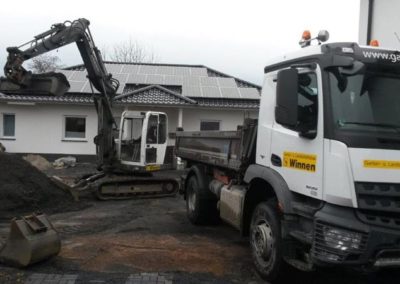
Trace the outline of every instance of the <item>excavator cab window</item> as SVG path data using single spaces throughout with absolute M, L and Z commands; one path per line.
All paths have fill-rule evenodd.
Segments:
M 140 155 L 142 132 L 143 118 L 124 118 L 123 124 L 121 130 L 122 128 L 121 149 L 121 159 L 127 161 L 140 162 Z
M 158 139 L 158 144 L 162 144 L 165 143 L 167 136 L 166 130 L 167 128 L 167 120 L 166 115 L 162 114 L 160 114 L 159 117 L 159 122 Z
M 146 142 L 150 144 L 157 144 L 158 132 L 158 115 L 150 115 L 148 122 L 147 138 Z

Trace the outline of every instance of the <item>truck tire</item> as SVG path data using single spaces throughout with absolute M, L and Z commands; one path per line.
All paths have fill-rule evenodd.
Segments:
M 195 174 L 190 176 L 186 184 L 186 206 L 187 214 L 188 218 L 192 224 L 198 225 L 215 224 L 218 219 L 217 200 L 208 189 L 208 188 L 200 182 Z
M 250 230 L 250 243 L 253 261 L 259 274 L 267 281 L 273 281 L 282 279 L 288 266 L 283 258 L 283 248 L 282 243 L 280 218 L 277 209 L 277 204 L 276 200 L 269 200 L 269 201 L 258 204 L 254 210 L 252 216 Z

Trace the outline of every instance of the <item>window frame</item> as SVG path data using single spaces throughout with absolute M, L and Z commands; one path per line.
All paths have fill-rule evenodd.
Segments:
M 16 114 L 11 112 L 3 112 L 5 113 L 1 113 L 1 134 L 0 138 L 3 140 L 16 140 Z M 5 119 L 4 119 L 6 115 L 10 115 L 14 116 L 14 134 L 13 136 L 5 135 L 4 131 L 5 131 L 4 123 Z
M 63 118 L 62 137 L 62 141 L 83 142 L 87 142 L 87 116 L 85 115 L 64 115 Z M 67 118 L 83 118 L 85 121 L 85 128 L 84 137 L 79 137 L 81 138 L 75 137 L 67 137 L 66 134 L 66 124 Z
M 223 121 L 219 120 L 205 119 L 201 119 L 200 122 L 200 131 L 220 131 L 221 129 L 221 125 L 222 123 L 221 122 Z M 202 130 L 202 123 L 205 122 L 213 122 L 218 123 L 218 129 L 216 130 Z

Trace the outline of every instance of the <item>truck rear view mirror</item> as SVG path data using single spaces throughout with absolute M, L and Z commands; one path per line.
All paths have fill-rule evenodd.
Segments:
M 299 81 L 298 70 L 294 68 L 279 71 L 277 75 L 276 103 L 275 112 L 275 118 L 278 123 L 282 125 L 286 126 L 290 128 L 294 128 L 297 126 L 298 118 L 298 87 Z

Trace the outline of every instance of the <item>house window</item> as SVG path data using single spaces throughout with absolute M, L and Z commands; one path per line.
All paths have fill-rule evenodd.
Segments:
M 67 139 L 85 139 L 86 137 L 86 117 L 70 116 L 66 116 L 65 119 L 65 125 L 64 138 Z
M 3 114 L 3 131 L 2 136 L 6 138 L 9 137 L 15 137 L 15 114 Z
M 218 130 L 220 130 L 220 121 L 205 120 L 201 120 L 200 125 L 200 131 Z

